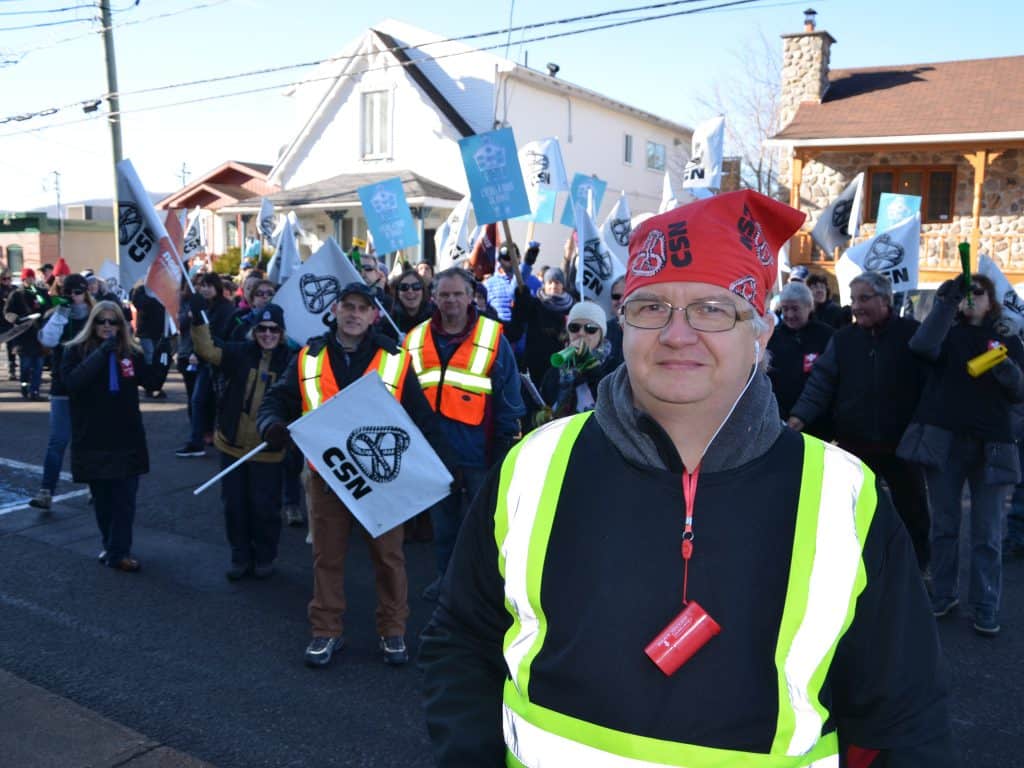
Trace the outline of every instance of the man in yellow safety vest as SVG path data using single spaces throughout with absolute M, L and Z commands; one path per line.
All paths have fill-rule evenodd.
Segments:
M 773 327 L 766 297 L 776 279 L 778 250 L 802 224 L 805 215 L 756 192 L 742 191 L 713 197 L 649 218 L 631 236 L 621 316 L 625 364 L 601 381 L 595 410 L 552 422 L 528 435 L 489 478 L 468 515 L 442 585 L 439 605 L 421 640 L 427 720 L 438 766 L 527 766 L 823 768 L 953 766 L 946 682 L 936 631 L 910 542 L 885 490 L 859 458 L 783 425 L 765 370 L 764 352 Z
M 331 310 L 337 325 L 331 332 L 313 339 L 299 351 L 282 379 L 266 394 L 260 408 L 258 426 L 263 439 L 276 451 L 288 442 L 287 423 L 322 404 L 347 385 L 366 374 L 376 371 L 434 448 L 443 456 L 447 455 L 436 417 L 424 397 L 407 353 L 387 337 L 370 332 L 378 314 L 371 289 L 359 281 L 345 286 Z M 351 530 L 363 528 L 320 476 L 314 474 L 307 484 L 310 527 L 313 540 L 314 593 L 308 609 L 313 638 L 305 652 L 305 662 L 312 667 L 325 667 L 343 643 L 342 617 L 345 611 L 344 568 Z M 399 526 L 369 541 L 376 578 L 377 600 L 377 628 L 386 662 L 395 665 L 405 664 L 408 657 L 404 640 L 406 621 L 409 613 L 407 576 L 403 548 L 403 526 Z

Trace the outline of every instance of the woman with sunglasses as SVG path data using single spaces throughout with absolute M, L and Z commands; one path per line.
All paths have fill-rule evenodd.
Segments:
M 403 334 L 407 334 L 413 328 L 431 318 L 435 308 L 429 297 L 429 285 L 421 274 L 408 267 L 401 275 L 392 279 L 390 285 L 394 300 L 392 317 Z
M 83 329 L 94 303 L 88 292 L 86 279 L 77 273 L 61 278 L 63 295 L 56 298 L 58 305 L 48 313 L 46 321 L 38 336 L 41 345 L 52 352 L 49 431 L 40 490 L 30 502 L 30 506 L 46 511 L 50 509 L 66 449 L 71 436 L 71 422 L 68 392 L 62 380 L 60 370 L 64 344 L 72 339 Z
M 109 567 L 126 572 L 136 572 L 142 566 L 131 554 L 132 536 L 139 476 L 149 471 L 148 454 L 138 395 L 139 387 L 151 390 L 158 370 L 146 364 L 141 345 L 133 336 L 120 306 L 114 302 L 100 301 L 92 309 L 81 331 L 65 345 L 60 367 L 62 379 L 69 395 L 71 424 L 71 465 L 74 482 L 88 483 L 93 498 L 96 517 L 104 545 L 98 559 Z
M 607 329 L 607 319 L 604 311 L 596 302 L 584 301 L 574 305 L 569 313 L 566 326 L 567 336 L 567 345 L 556 357 L 564 364 L 549 369 L 542 380 L 540 393 L 549 410 L 544 410 L 536 420 L 541 422 L 592 410 L 596 402 L 599 381 L 612 369 L 607 365 L 612 347 L 605 337 Z
M 204 299 L 195 295 L 191 300 L 191 335 L 195 351 L 200 359 L 221 371 L 225 385 L 217 404 L 214 445 L 221 455 L 221 467 L 226 467 L 259 445 L 261 440 L 256 424 L 256 418 L 265 393 L 285 371 L 290 357 L 285 332 L 283 311 L 278 305 L 267 304 L 258 311 L 248 340 L 223 342 L 215 339 L 203 319 Z M 263 579 L 271 576 L 277 555 L 282 522 L 280 517 L 285 450 L 274 451 L 266 449 L 221 480 L 221 493 L 227 538 L 231 548 L 231 564 L 225 573 L 227 580 L 236 581 L 248 575 Z
M 1011 408 L 1024 400 L 1024 345 L 1000 323 L 1002 307 L 991 279 L 976 274 L 965 292 L 963 278 L 945 281 L 937 291 L 934 307 L 909 342 L 911 350 L 931 363 L 930 374 L 916 414 L 901 443 L 898 455 L 924 464 L 931 518 L 932 611 L 937 618 L 948 615 L 959 603 L 958 577 L 963 488 L 965 481 L 971 490 L 970 555 L 968 599 L 973 612 L 973 628 L 978 634 L 991 637 L 999 633 L 998 615 L 1001 592 L 1001 552 L 1003 507 L 1014 485 L 1020 478 L 1019 458 L 1011 425 Z M 970 361 L 1000 346 L 1006 350 L 1006 359 L 984 371 L 968 369 Z

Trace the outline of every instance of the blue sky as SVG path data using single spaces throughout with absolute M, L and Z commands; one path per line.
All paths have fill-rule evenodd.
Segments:
M 938 3 L 933 0 L 801 0 L 797 2 L 758 0 L 747 6 L 650 22 L 520 46 L 514 35 L 509 57 L 538 69 L 551 60 L 561 65 L 560 77 L 690 126 L 710 116 L 699 100 L 716 83 L 737 76 L 737 55 L 764 35 L 781 56 L 780 34 L 801 31 L 804 7 L 818 10 L 818 26 L 838 39 L 831 53 L 834 68 L 1019 55 L 1024 52 L 1019 32 L 1024 15 L 1019 2 L 1008 0 Z M 313 0 L 168 0 L 111 0 L 115 13 L 119 87 L 123 93 L 188 80 L 319 59 L 334 54 L 376 22 L 389 16 L 449 37 L 507 27 L 510 11 L 515 25 L 641 5 L 639 0 L 508 0 L 378 0 L 372 3 Z M 144 95 L 126 95 L 122 98 L 124 147 L 148 189 L 164 192 L 179 187 L 181 165 L 186 162 L 193 178 L 228 159 L 273 163 L 279 146 L 288 140 L 294 117 L 279 90 L 243 97 L 225 97 L 228 92 L 300 79 L 305 70 Z M 8 15 L 14 12 L 79 5 L 87 0 L 0 0 L 0 61 L 27 51 L 17 62 L 0 68 L 0 119 L 97 98 L 106 91 L 102 43 L 89 22 L 13 31 L 11 27 L 94 16 L 88 8 L 56 14 Z M 101 119 L 29 133 L 25 130 L 87 117 L 78 106 L 47 117 L 0 124 L 0 211 L 23 210 L 54 203 L 52 171 L 60 171 L 64 201 L 111 195 L 112 177 L 109 132 Z M 134 110 L 205 96 L 222 97 L 197 104 L 138 112 Z M 639 18 L 671 9 L 623 14 L 615 19 Z M 484 44 L 504 42 L 504 37 L 487 39 Z

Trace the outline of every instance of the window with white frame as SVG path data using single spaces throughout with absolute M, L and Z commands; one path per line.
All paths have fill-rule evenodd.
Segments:
M 369 158 L 389 157 L 391 153 L 391 101 L 389 91 L 366 91 L 362 95 L 362 157 Z
M 646 163 L 646 167 L 651 170 L 660 171 L 664 171 L 666 164 L 666 148 L 664 144 L 649 141 L 647 142 Z
M 632 165 L 633 161 L 633 136 L 629 134 L 624 134 L 623 157 L 623 162 L 628 165 Z

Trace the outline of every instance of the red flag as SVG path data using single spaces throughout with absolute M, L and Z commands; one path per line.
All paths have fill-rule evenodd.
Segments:
M 485 225 L 473 247 L 467 266 L 479 281 L 494 273 L 496 261 L 496 253 L 498 246 L 498 232 L 497 223 L 490 223 Z
M 165 226 L 169 238 L 180 256 L 183 252 L 184 238 L 184 233 L 181 226 L 179 215 L 175 210 L 169 209 L 165 221 Z
M 180 256 L 183 239 L 183 234 L 179 219 L 173 210 L 169 210 L 165 222 L 167 238 L 161 238 L 159 253 L 148 269 L 145 281 L 147 292 L 157 298 L 165 308 L 170 318 L 177 322 L 180 297 L 180 286 L 183 274 L 181 266 Z

